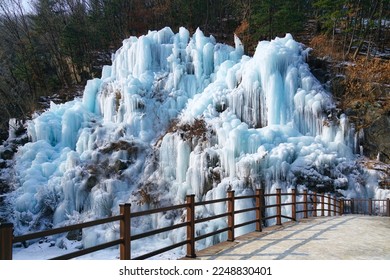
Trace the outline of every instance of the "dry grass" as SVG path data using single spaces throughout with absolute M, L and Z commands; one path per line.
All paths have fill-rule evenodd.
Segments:
M 239 37 L 243 44 L 245 48 L 246 53 L 249 55 L 253 55 L 255 51 L 258 42 L 257 38 L 255 38 L 251 35 L 250 30 L 250 26 L 249 22 L 245 19 L 244 19 L 239 26 L 235 29 L 234 33 Z
M 386 91 L 383 85 L 390 84 L 390 61 L 386 61 L 381 59 L 363 59 L 359 58 L 361 59 L 357 59 L 353 65 L 349 65 L 346 70 L 347 77 L 346 82 L 346 94 L 352 94 L 360 96 L 370 100 L 381 98 L 385 98 L 390 96 L 386 96 Z
M 362 128 L 370 126 L 376 119 L 390 111 L 390 61 L 378 58 L 363 56 L 352 59 L 352 56 L 345 57 L 339 38 L 333 41 L 331 37 L 324 35 L 317 35 L 311 41 L 310 46 L 313 50 L 312 55 L 318 57 L 327 57 L 330 63 L 333 78 L 332 83 L 332 93 L 338 101 L 338 105 L 343 111 L 348 113 L 350 120 L 354 122 L 358 128 Z M 350 62 L 348 63 L 340 63 L 342 62 Z
M 351 117 L 359 127 L 367 127 L 378 118 L 390 111 L 390 61 L 386 61 L 381 59 L 366 59 L 360 58 L 355 61 L 355 63 L 347 66 L 345 70 L 346 77 L 344 81 L 345 93 L 340 100 L 340 107 L 344 110 L 348 109 L 353 113 Z
M 186 123 L 180 124 L 177 120 L 173 121 L 168 129 L 167 133 L 179 133 L 184 141 L 190 141 L 194 138 L 201 139 L 206 139 L 207 135 L 207 126 L 204 120 L 202 119 L 195 119 L 193 123 L 192 124 Z
M 337 40 L 333 40 L 326 35 L 321 34 L 321 35 L 314 36 L 310 42 L 310 47 L 313 48 L 313 55 L 317 57 L 329 57 L 333 59 L 333 60 L 337 60 L 339 61 L 344 59 L 343 54 L 342 48 L 340 47 L 338 42 Z
M 138 153 L 139 148 L 136 144 L 132 142 L 128 142 L 123 140 L 121 140 L 117 142 L 112 142 L 110 143 L 106 146 L 101 148 L 100 151 L 105 154 L 109 154 L 115 151 L 118 151 L 122 150 L 127 151 L 129 155 L 136 154 Z

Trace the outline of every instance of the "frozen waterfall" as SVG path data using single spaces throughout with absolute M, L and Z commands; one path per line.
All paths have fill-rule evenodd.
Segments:
M 199 28 L 193 35 L 183 27 L 175 34 L 169 27 L 138 37 L 127 38 L 113 56 L 112 65 L 103 67 L 102 77 L 88 81 L 82 98 L 63 104 L 52 104 L 47 111 L 34 117 L 29 124 L 28 131 L 32 141 L 20 148 L 16 156 L 17 189 L 8 197 L 17 231 L 22 232 L 31 228 L 42 228 L 116 214 L 120 202 L 132 202 L 133 211 L 183 202 L 187 194 L 195 194 L 197 200 L 211 199 L 224 197 L 228 188 L 234 189 L 237 195 L 252 194 L 256 188 L 264 188 L 265 192 L 272 192 L 277 188 L 315 189 L 320 185 L 327 191 L 338 192 L 343 196 L 368 196 L 372 194 L 360 183 L 365 175 L 354 166 L 354 133 L 344 115 L 337 115 L 331 96 L 312 75 L 306 60 L 309 52 L 289 35 L 269 41 L 259 42 L 253 57 L 246 56 L 239 38 L 235 37 L 235 47 L 216 42 L 214 36 L 205 36 Z M 117 233 L 116 228 L 104 228 L 100 231 L 84 231 L 83 236 L 84 245 L 88 246 L 112 239 Z M 180 219 L 180 213 L 133 224 L 134 231 L 140 231 L 151 226 L 162 226 Z M 201 216 L 211 212 L 218 214 L 224 207 L 202 208 L 197 215 Z M 207 232 L 208 227 L 223 227 L 217 222 L 211 222 L 201 228 Z M 167 240 L 179 238 L 179 234 L 162 237 Z M 236 219 L 244 221 L 251 218 L 242 214 Z M 245 205 L 236 205 L 237 210 Z

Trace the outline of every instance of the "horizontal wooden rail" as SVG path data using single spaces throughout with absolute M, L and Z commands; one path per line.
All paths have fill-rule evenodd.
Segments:
M 252 224 L 256 222 L 256 219 L 251 220 L 246 222 L 243 222 L 239 224 L 234 225 L 234 228 L 238 228 Z
M 267 216 L 262 219 L 264 220 L 268 220 L 275 219 L 279 216 L 277 215 L 270 215 L 272 216 Z
M 256 196 L 254 195 L 247 195 L 245 196 L 239 196 L 235 197 L 235 200 L 251 199 L 252 199 Z
M 98 251 L 105 249 L 121 244 L 121 240 L 119 239 L 112 241 L 94 246 L 81 250 L 66 254 L 56 257 L 50 259 L 52 260 L 66 260 L 74 258 L 81 256 Z
M 139 217 L 154 214 L 164 212 L 181 209 L 187 207 L 188 205 L 188 203 L 184 204 L 183 204 L 172 206 L 147 210 L 142 211 L 138 212 L 133 212 L 130 214 L 131 218 Z
M 226 202 L 229 200 L 226 198 L 221 198 L 223 199 L 219 199 L 204 201 L 197 202 L 196 201 L 195 206 L 197 206 L 212 204 L 224 202 Z
M 309 217 L 326 216 L 358 213 L 362 214 L 390 216 L 390 200 L 360 199 L 340 199 L 326 194 L 310 193 L 306 190 L 300 193 L 293 189 L 289 192 L 282 192 L 278 188 L 275 193 L 266 193 L 261 189 L 257 189 L 254 195 L 236 196 L 234 191 L 228 191 L 226 198 L 195 202 L 195 195 L 188 195 L 185 203 L 166 207 L 136 212 L 131 212 L 131 204 L 120 205 L 120 215 L 86 222 L 13 237 L 13 225 L 9 223 L 0 223 L 0 259 L 12 259 L 13 244 L 53 235 L 109 223 L 119 222 L 120 233 L 119 239 L 69 253 L 51 259 L 67 259 L 74 258 L 111 247 L 119 245 L 120 259 L 146 259 L 180 247 L 186 246 L 186 255 L 191 258 L 196 257 L 195 248 L 195 243 L 200 240 L 225 233 L 228 241 L 233 241 L 235 237 L 235 229 L 255 224 L 255 231 L 261 231 L 263 226 L 272 224 L 279 225 L 286 221 L 295 221 Z M 131 258 L 131 242 L 140 239 L 175 230 L 186 227 L 187 235 L 186 239 L 142 255 Z M 141 218 L 146 216 L 178 210 L 184 212 L 186 219 L 180 223 L 165 227 L 152 229 L 150 231 L 131 235 L 131 220 L 135 218 Z M 226 212 L 206 217 L 195 218 L 195 207 L 210 205 L 223 202 L 226 208 Z M 196 226 L 216 219 L 225 219 L 226 227 L 201 235 L 196 233 Z M 255 205 L 244 209 L 235 209 L 235 200 L 252 199 Z M 236 223 L 236 216 L 249 212 L 254 213 L 255 218 L 244 222 Z M 271 199 L 270 203 L 266 202 Z
M 282 218 L 289 220 L 293 220 L 293 218 L 289 216 L 283 215 L 281 215 L 281 219 Z
M 235 214 L 239 214 L 249 212 L 254 211 L 258 208 L 257 207 L 254 207 L 250 208 L 238 210 L 235 211 Z
M 195 224 L 203 223 L 209 221 L 221 218 L 227 217 L 230 214 L 226 213 L 221 213 L 223 214 L 220 214 L 213 216 L 202 218 L 198 218 L 195 222 Z
M 367 199 L 356 198 L 352 199 L 346 199 L 342 200 L 342 206 L 346 214 L 356 214 L 371 215 L 390 216 L 390 199 Z
M 14 237 L 13 243 L 24 242 L 24 241 L 36 239 L 52 235 L 83 229 L 84 228 L 95 226 L 112 222 L 118 221 L 123 217 L 119 215 L 115 216 L 101 219 L 72 225 L 66 226 L 59 228 L 54 228 L 52 229 L 39 232 L 26 234 L 25 235 L 17 236 Z
M 213 232 L 212 232 L 202 235 L 195 237 L 195 241 L 197 241 L 210 237 L 214 236 L 218 234 L 220 234 L 229 230 L 229 227 L 225 227 L 225 228 L 220 229 Z
M 182 222 L 184 223 L 177 224 L 170 226 L 162 228 L 149 231 L 145 233 L 137 234 L 131 236 L 131 240 L 133 241 L 139 239 L 151 236 L 162 233 L 168 231 L 183 227 L 185 227 L 189 225 L 189 222 Z

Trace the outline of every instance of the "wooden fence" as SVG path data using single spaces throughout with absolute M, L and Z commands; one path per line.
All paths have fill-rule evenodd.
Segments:
M 344 214 L 354 214 L 373 215 L 386 216 L 390 216 L 390 199 L 347 199 L 343 201 L 344 207 L 344 211 L 343 209 Z
M 294 189 L 288 193 L 283 193 L 278 188 L 274 194 L 264 194 L 262 189 L 257 189 L 254 195 L 236 196 L 234 191 L 228 191 L 226 198 L 205 201 L 195 202 L 195 195 L 188 195 L 184 204 L 138 212 L 131 212 L 131 204 L 120 204 L 120 214 L 115 216 L 92 221 L 19 236 L 13 236 L 13 225 L 9 223 L 0 224 L 0 260 L 12 259 L 13 244 L 33 240 L 48 236 L 82 229 L 108 223 L 119 222 L 120 235 L 118 239 L 56 257 L 52 259 L 70 259 L 115 246 L 119 246 L 120 259 L 145 259 L 186 245 L 186 257 L 196 258 L 195 243 L 199 240 L 227 232 L 227 241 L 235 241 L 235 230 L 241 227 L 254 224 L 255 231 L 261 231 L 263 226 L 272 224 L 279 225 L 286 221 L 294 221 L 310 217 L 338 215 L 355 212 L 356 201 L 338 199 L 333 196 L 307 192 L 297 193 Z M 185 227 L 186 229 L 186 239 L 179 242 L 134 258 L 131 255 L 131 242 L 143 238 Z M 136 234 L 131 234 L 131 220 L 135 218 L 175 210 L 182 210 L 186 217 L 185 221 L 167 227 L 154 229 L 147 232 Z M 208 205 L 218 203 L 226 203 L 226 213 L 195 219 L 195 211 L 196 207 Z M 201 235 L 196 235 L 196 225 L 220 218 L 226 219 L 226 227 Z M 254 206 L 250 208 L 235 210 L 235 201 L 251 199 Z M 234 216 L 252 211 L 253 220 L 237 223 Z M 388 199 L 382 204 L 387 206 L 384 213 L 390 217 L 390 203 Z M 371 213 L 376 209 L 372 201 Z

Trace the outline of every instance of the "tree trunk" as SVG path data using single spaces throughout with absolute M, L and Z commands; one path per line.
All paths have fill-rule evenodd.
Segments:
M 371 30 L 370 26 L 367 26 L 365 29 L 365 30 L 359 44 L 357 49 L 356 49 L 354 54 L 353 57 L 354 61 L 357 57 L 357 56 L 359 53 L 370 30 Z M 374 6 L 371 11 L 370 15 L 368 19 L 368 23 L 369 25 L 372 21 L 376 10 L 378 6 L 378 4 L 380 0 L 379 0 L 377 1 L 376 1 Z M 370 38 L 370 42 L 371 44 L 371 40 Z

